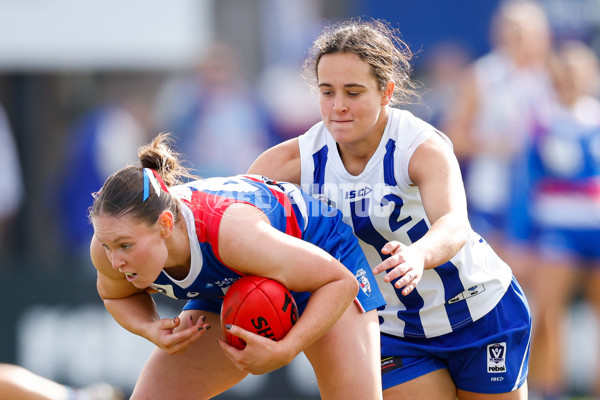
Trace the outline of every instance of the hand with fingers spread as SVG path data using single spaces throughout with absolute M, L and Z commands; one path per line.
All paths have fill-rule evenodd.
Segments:
M 407 295 L 415 288 L 420 281 L 422 277 L 424 269 L 424 256 L 420 250 L 413 245 L 409 246 L 403 244 L 397 241 L 390 241 L 381 250 L 382 254 L 388 254 L 391 256 L 385 260 L 373 269 L 373 274 L 378 274 L 387 271 L 384 281 L 389 283 L 397 279 L 393 286 L 398 289 L 402 288 L 402 294 Z
M 193 343 L 201 337 L 210 328 L 210 324 L 204 323 L 204 318 L 202 315 L 195 324 L 190 316 L 183 324 L 180 318 L 176 317 L 172 319 L 161 319 L 153 323 L 151 327 L 147 338 L 158 347 L 170 354 L 178 354 L 182 353 L 187 349 L 189 345 Z
M 234 347 L 223 340 L 218 339 L 218 343 L 229 359 L 241 370 L 257 375 L 264 374 L 273 371 L 290 363 L 297 354 L 285 350 L 285 345 L 281 342 L 277 342 L 246 330 L 236 325 L 226 325 L 226 327 L 232 334 L 241 338 L 246 342 L 246 346 L 242 351 Z

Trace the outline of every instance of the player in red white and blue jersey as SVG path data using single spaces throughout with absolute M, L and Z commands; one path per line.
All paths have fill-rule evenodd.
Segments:
M 374 294 L 370 283 L 375 284 L 375 279 L 357 242 L 353 236 L 351 228 L 342 221 L 340 212 L 323 204 L 300 190 L 297 186 L 284 182 L 280 183 L 258 176 L 236 176 L 203 179 L 171 188 L 170 192 L 187 206 L 181 210 L 188 227 L 188 232 L 196 232 L 190 236 L 191 256 L 191 269 L 185 283 L 172 277 L 164 270 L 150 287 L 172 297 L 180 299 L 191 299 L 184 309 L 195 309 L 220 312 L 223 297 L 229 285 L 243 274 L 227 266 L 218 255 L 219 241 L 219 228 L 226 209 L 233 203 L 243 203 L 252 205 L 264 213 L 272 226 L 280 231 L 313 244 L 330 253 L 355 275 L 361 288 L 355 302 L 361 311 L 368 311 L 384 305 L 377 288 Z M 310 293 L 293 293 L 299 309 L 303 311 Z
M 179 185 L 180 177 L 190 177 L 168 145 L 168 135 L 162 134 L 139 151 L 141 167 L 129 166 L 110 176 L 96 195 L 90 213 L 95 232 L 91 245 L 91 258 L 98 272 L 98 291 L 107 309 L 123 327 L 151 341 L 157 346 L 140 374 L 132 398 L 170 398 L 187 399 L 210 398 L 235 385 L 249 373 L 263 374 L 288 364 L 302 351 L 313 365 L 322 398 L 381 399 L 381 377 L 379 367 L 379 340 L 376 309 L 385 304 L 361 248 L 338 211 L 323 205 L 291 184 L 274 182 L 257 176 L 240 176 L 199 180 Z M 278 281 L 292 291 L 302 315 L 282 340 L 276 342 L 233 325 L 227 328 L 247 343 L 245 350 L 238 350 L 221 340 L 219 329 L 208 329 L 219 324 L 221 303 L 228 287 L 245 274 L 264 276 Z M 172 319 L 159 319 L 151 292 L 159 292 L 175 298 L 189 300 L 180 315 Z

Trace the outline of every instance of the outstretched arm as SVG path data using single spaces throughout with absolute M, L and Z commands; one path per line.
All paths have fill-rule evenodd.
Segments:
M 465 245 L 469 225 L 467 213 L 466 197 L 458 163 L 450 147 L 442 138 L 436 135 L 423 142 L 416 150 L 409 164 L 409 174 L 411 179 L 419 188 L 424 208 L 431 225 L 427 233 L 420 239 L 409 246 L 396 241 L 388 242 L 381 252 L 392 255 L 373 269 L 375 275 L 387 271 L 384 281 L 389 282 L 402 276 L 394 285 L 398 288 L 406 287 L 401 291 L 405 295 L 409 294 L 420 281 L 424 269 L 431 269 L 448 261 Z

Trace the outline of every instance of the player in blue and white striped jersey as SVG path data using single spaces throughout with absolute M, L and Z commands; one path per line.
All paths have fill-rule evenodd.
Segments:
M 471 229 L 468 219 L 465 193 L 459 166 L 448 137 L 406 111 L 392 108 L 391 103 L 415 94 L 410 79 L 410 51 L 385 22 L 352 19 L 326 28 L 313 45 L 306 72 L 315 74 L 322 120 L 304 134 L 267 150 L 248 171 L 300 184 L 304 190 L 340 209 L 346 222 L 352 226 L 375 273 L 387 304 L 379 310 L 382 345 L 382 374 L 385 399 L 402 399 L 409 392 L 412 399 L 526 399 L 531 317 L 527 301 L 509 266 L 502 261 L 483 238 Z

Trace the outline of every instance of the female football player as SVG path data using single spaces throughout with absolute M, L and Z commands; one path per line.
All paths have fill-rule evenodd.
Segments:
M 317 90 L 322 120 L 304 134 L 266 151 L 251 168 L 249 172 L 297 183 L 314 196 L 335 205 L 343 212 L 345 221 L 352 226 L 376 275 L 387 304 L 379 310 L 384 399 L 427 399 L 450 400 L 523 399 L 527 397 L 527 378 L 531 320 L 525 296 L 507 264 L 502 261 L 483 238 L 472 230 L 468 221 L 464 187 L 458 162 L 446 135 L 406 111 L 391 107 L 392 102 L 410 99 L 416 90 L 409 77 L 411 52 L 387 23 L 353 19 L 326 28 L 316 40 L 306 65 Z
M 94 234 L 91 244 L 91 258 L 98 271 L 98 291 L 107 309 L 124 328 L 149 340 L 157 346 L 143 369 L 134 389 L 132 399 L 206 399 L 225 391 L 250 373 L 263 374 L 288 364 L 303 350 L 314 368 L 322 399 L 381 399 L 381 379 L 379 367 L 379 341 L 376 308 L 385 305 L 370 268 L 349 226 L 343 223 L 339 211 L 327 207 L 288 183 L 276 182 L 257 176 L 244 176 L 195 180 L 183 185 L 177 184 L 189 175 L 169 146 L 169 135 L 161 134 L 139 151 L 140 166 L 129 166 L 110 176 L 95 197 L 90 213 Z M 277 280 L 292 291 L 300 312 L 299 319 L 285 337 L 277 342 L 230 325 L 230 332 L 247 342 L 245 350 L 238 350 L 221 340 L 219 329 L 208 329 L 219 325 L 221 304 L 227 288 L 241 276 L 246 274 L 263 276 Z M 188 301 L 180 315 L 171 319 L 160 319 L 150 292 L 157 292 Z

